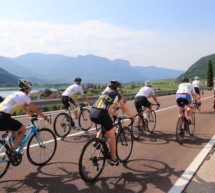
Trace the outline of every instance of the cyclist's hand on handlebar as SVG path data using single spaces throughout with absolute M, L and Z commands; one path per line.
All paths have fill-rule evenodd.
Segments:
M 51 123 L 51 116 L 50 115 L 46 115 L 45 118 L 46 121 L 50 123 Z

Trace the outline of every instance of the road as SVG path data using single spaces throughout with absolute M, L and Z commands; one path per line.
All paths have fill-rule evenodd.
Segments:
M 196 123 L 195 138 L 187 137 L 183 145 L 179 145 L 175 139 L 175 129 L 177 118 L 177 110 L 175 106 L 175 96 L 171 95 L 168 96 L 158 97 L 161 107 L 157 112 L 157 118 L 156 133 L 153 135 L 145 132 L 139 141 L 135 141 L 133 151 L 129 161 L 125 165 L 121 164 L 118 167 L 106 165 L 99 179 L 96 183 L 92 184 L 85 183 L 80 177 L 78 170 L 78 160 L 83 146 L 89 139 L 95 135 L 95 130 L 88 133 L 77 131 L 72 131 L 69 137 L 64 140 L 58 140 L 58 147 L 55 155 L 48 165 L 41 167 L 37 167 L 30 164 L 24 150 L 23 161 L 18 167 L 10 166 L 9 170 L 6 174 L 0 181 L 0 192 L 50 192 L 54 193 L 57 192 L 102 193 L 107 193 L 111 192 L 118 193 L 139 193 L 143 192 L 152 193 L 158 193 L 167 192 L 173 187 L 175 183 L 200 152 L 204 146 L 208 143 L 215 133 L 214 120 L 214 112 L 212 109 L 212 91 L 206 92 L 202 101 L 202 110 L 196 114 Z M 133 100 L 126 103 L 134 114 Z M 29 123 L 29 119 L 20 120 L 25 124 Z M 50 124 L 49 128 L 53 128 Z

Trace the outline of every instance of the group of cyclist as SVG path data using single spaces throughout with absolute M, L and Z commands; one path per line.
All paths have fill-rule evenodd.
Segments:
M 105 90 L 101 94 L 93 105 L 90 113 L 90 117 L 93 122 L 102 126 L 105 130 L 109 139 L 109 142 L 111 154 L 111 158 L 108 162 L 112 165 L 118 165 L 119 163 L 116 157 L 116 148 L 115 131 L 113 124 L 112 117 L 116 117 L 116 113 L 115 109 L 118 102 L 125 113 L 131 118 L 138 122 L 139 121 L 129 110 L 126 106 L 124 97 L 121 91 L 121 84 L 115 80 L 111 80 L 108 84 Z M 21 141 L 26 131 L 26 127 L 21 123 L 10 116 L 17 110 L 20 109 L 31 116 L 34 114 L 24 106 L 26 104 L 36 114 L 49 121 L 48 115 L 47 117 L 35 107 L 32 102 L 29 96 L 30 92 L 32 88 L 32 84 L 30 81 L 23 79 L 19 79 L 18 83 L 20 90 L 8 96 L 0 105 L 0 130 L 10 130 L 10 132 L 18 132 L 11 150 L 5 153 L 9 154 L 16 153 L 16 149 L 18 145 Z M 195 77 L 193 84 L 189 83 L 189 80 L 185 78 L 179 86 L 176 95 L 176 103 L 178 107 L 179 116 L 181 116 L 182 110 L 181 104 L 183 103 L 188 106 L 187 113 L 187 119 L 190 120 L 190 116 L 192 112 L 192 97 L 196 102 L 200 103 L 201 96 L 200 89 L 204 95 L 204 90 L 203 86 L 199 80 L 199 77 Z M 78 98 L 76 96 L 77 93 L 80 93 L 85 101 L 91 106 L 91 103 L 84 93 L 81 84 L 82 79 L 78 77 L 74 79 L 74 83 L 65 90 L 62 94 L 62 101 L 67 111 L 71 108 L 76 109 L 79 102 Z M 145 118 L 147 119 L 152 108 L 152 105 L 147 98 L 152 97 L 157 104 L 160 105 L 158 100 L 152 87 L 152 81 L 146 81 L 144 87 L 142 87 L 136 95 L 134 100 L 134 104 L 138 113 L 140 113 L 142 106 L 147 107 L 146 116 Z M 79 127 L 78 122 L 78 112 L 74 110 L 75 117 L 74 121 L 75 127 Z M 214 95 L 214 104 L 215 102 L 215 93 Z M 214 90 L 215 88 L 215 80 L 214 82 Z M 99 131 L 97 135 L 99 138 Z M 69 106 L 71 102 L 72 106 Z

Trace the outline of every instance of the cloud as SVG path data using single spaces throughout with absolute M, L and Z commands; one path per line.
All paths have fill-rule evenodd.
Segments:
M 0 20 L 0 50 L 1 56 L 15 57 L 23 54 L 35 52 L 51 54 L 62 54 L 72 56 L 91 54 L 106 57 L 110 59 L 125 59 L 129 61 L 131 65 L 144 65 L 146 66 L 153 65 L 161 67 L 186 70 L 189 66 L 201 57 L 207 55 L 214 53 L 215 46 L 211 43 L 215 41 L 215 32 L 204 32 L 192 31 L 176 33 L 172 33 L 144 30 L 132 30 L 111 25 L 102 21 L 91 21 L 74 25 L 59 25 L 46 22 L 17 22 L 9 20 Z

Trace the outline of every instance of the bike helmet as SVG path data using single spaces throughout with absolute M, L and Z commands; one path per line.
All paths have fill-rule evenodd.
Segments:
M 152 82 L 150 81 L 146 81 L 145 84 L 145 86 L 152 86 Z
M 76 77 L 74 80 L 74 82 L 80 83 L 82 80 L 80 77 Z
M 121 83 L 115 80 L 111 80 L 108 85 L 111 89 L 117 90 L 117 88 L 121 87 Z
M 18 85 L 20 89 L 24 89 L 25 90 L 33 88 L 32 87 L 32 83 L 29 81 L 25 79 L 19 79 L 18 81 Z
M 199 80 L 199 77 L 197 76 L 196 75 L 194 79 L 196 80 Z

